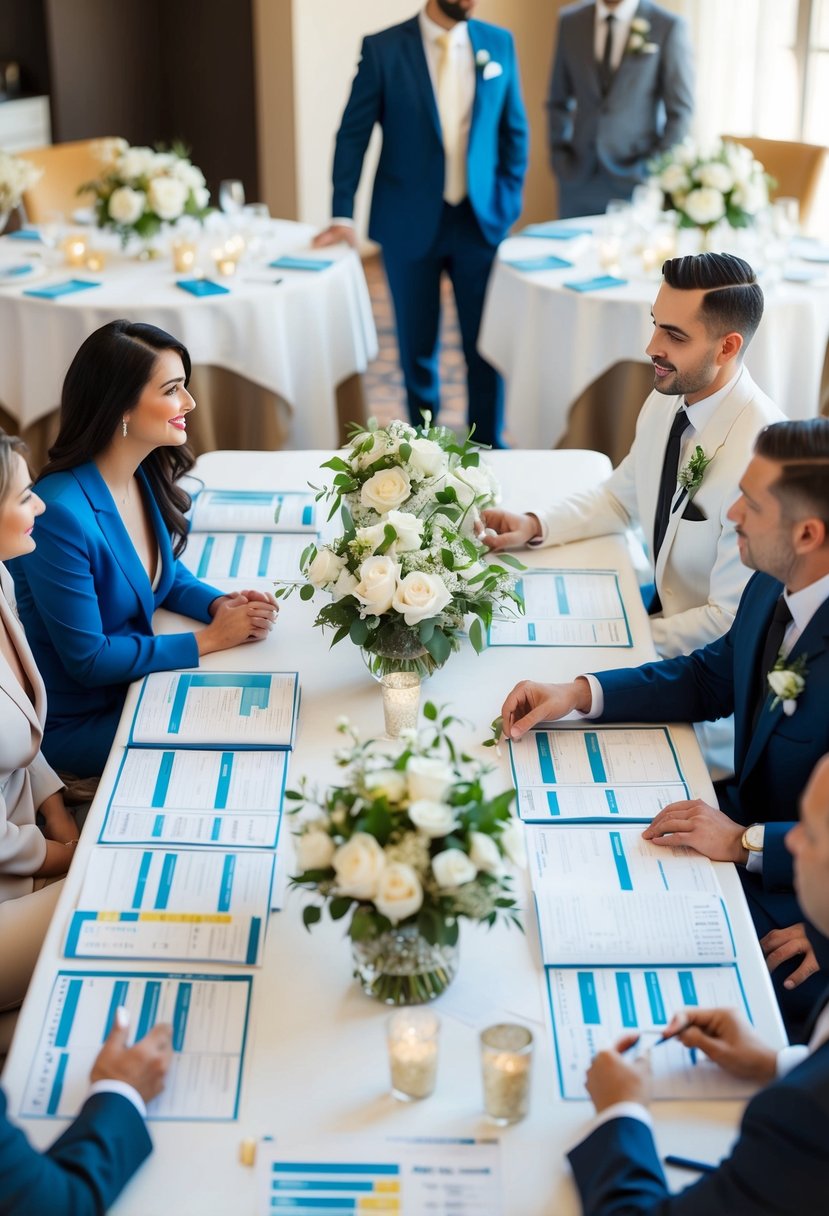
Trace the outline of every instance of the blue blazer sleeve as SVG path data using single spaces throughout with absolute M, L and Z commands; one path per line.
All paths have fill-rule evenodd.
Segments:
M 527 166 L 529 137 L 526 114 L 521 94 L 519 71 L 515 53 L 514 41 L 510 35 L 508 42 L 508 69 L 509 83 L 499 125 L 498 175 L 506 189 L 514 195 L 513 223 L 520 213 L 523 184 Z
M 364 38 L 357 71 L 336 138 L 333 166 L 333 188 L 332 217 L 353 218 L 354 197 L 360 180 L 365 152 L 375 124 L 380 120 L 382 112 L 382 78 L 371 38 Z
M 209 604 L 226 593 L 197 579 L 180 560 L 175 560 L 173 584 L 160 605 L 169 610 L 207 623 L 212 619 L 209 610 Z
M 22 1132 L 6 1119 L 6 1098 L 0 1093 L 0 1210 L 4 1216 L 101 1216 L 108 1209 L 129 1179 L 152 1151 L 152 1144 L 143 1119 L 130 1101 L 119 1094 L 101 1093 L 89 1097 L 77 1118 L 56 1142 L 44 1154 L 32 1147 Z

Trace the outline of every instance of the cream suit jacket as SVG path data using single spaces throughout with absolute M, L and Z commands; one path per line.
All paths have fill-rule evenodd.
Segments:
M 13 582 L 0 563 L 0 614 L 34 691 L 35 701 L 34 707 L 0 652 L 0 901 L 29 894 L 33 889 L 32 875 L 45 860 L 46 841 L 35 821 L 36 810 L 48 796 L 63 788 L 63 783 L 41 755 L 40 749 L 46 713 L 45 690 L 14 608 Z
M 719 638 L 730 629 L 741 594 L 752 572 L 740 562 L 735 529 L 725 515 L 739 493 L 738 484 L 748 464 L 756 435 L 767 424 L 784 420 L 784 415 L 754 383 L 745 367 L 695 441 L 711 460 L 692 502 L 705 519 L 683 519 L 687 498 L 672 512 L 653 576 L 663 608 L 662 615 L 651 620 L 655 648 L 663 658 L 686 654 Z M 544 528 L 544 546 L 640 527 L 650 553 L 662 465 L 671 425 L 682 399 L 652 392 L 646 400 L 638 418 L 634 442 L 626 457 L 607 480 L 592 490 L 571 497 L 545 510 L 534 510 Z M 673 502 L 677 504 L 682 490 L 678 487 Z

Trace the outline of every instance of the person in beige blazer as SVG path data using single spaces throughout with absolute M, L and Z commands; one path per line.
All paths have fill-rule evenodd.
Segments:
M 54 880 L 66 874 L 79 836 L 75 821 L 63 803 L 62 782 L 40 753 L 46 710 L 45 690 L 14 608 L 13 583 L 4 566 L 0 563 L 0 950 L 4 962 L 0 972 L 0 1015 L 17 1007 L 23 998 L 62 885 Z M 30 551 L 34 546 L 31 533 L 35 517 L 43 511 L 43 503 L 33 492 L 20 441 L 0 433 L 0 562 Z M 43 819 L 43 829 L 35 821 L 39 812 Z M 4 1033 L 0 1023 L 0 1051 Z

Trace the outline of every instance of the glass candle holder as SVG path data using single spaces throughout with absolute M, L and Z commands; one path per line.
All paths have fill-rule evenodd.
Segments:
M 99 250 L 90 250 L 86 256 L 85 263 L 86 269 L 94 273 L 97 273 L 103 270 L 106 264 L 106 254 Z
M 528 1028 L 517 1024 L 500 1023 L 485 1029 L 480 1035 L 485 1113 L 497 1125 L 505 1126 L 523 1119 L 528 1111 L 533 1041 L 532 1034 Z
M 440 1019 L 435 1013 L 425 1009 L 402 1009 L 391 1015 L 387 1023 L 387 1041 L 391 1078 L 392 1094 L 396 1099 L 406 1102 L 425 1098 L 432 1094 L 436 1081 Z
M 392 672 L 382 676 L 381 681 L 385 727 L 387 735 L 391 738 L 398 738 L 402 730 L 416 727 L 419 708 L 421 677 L 415 673 L 407 672 Z
M 88 251 L 88 242 L 86 237 L 81 234 L 71 234 L 63 240 L 62 247 L 66 263 L 69 267 L 83 267 Z
M 186 240 L 177 240 L 172 243 L 172 253 L 175 272 L 191 272 L 194 268 L 197 255 L 197 246 L 194 241 Z
M 230 277 L 236 273 L 237 265 L 236 259 L 228 256 L 222 252 L 221 256 L 214 256 L 217 271 L 221 276 Z

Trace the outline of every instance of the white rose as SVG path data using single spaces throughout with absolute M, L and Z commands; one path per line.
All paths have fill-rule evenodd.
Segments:
M 118 176 L 128 180 L 147 176 L 151 172 L 155 157 L 153 150 L 147 147 L 138 146 L 129 148 L 118 158 L 115 168 Z
M 694 178 L 703 186 L 712 188 L 725 194 L 731 190 L 734 184 L 734 174 L 728 165 L 720 161 L 715 161 L 700 165 L 694 172 Z
M 356 539 L 363 544 L 369 547 L 372 553 L 384 543 L 385 539 L 385 523 L 381 522 L 367 527 L 361 527 L 356 529 Z
M 765 179 L 754 177 L 744 183 L 738 184 L 733 191 L 732 198 L 734 205 L 740 208 L 750 215 L 755 215 L 768 205 L 768 193 Z
M 403 773 L 393 769 L 383 769 L 366 773 L 364 783 L 367 791 L 376 797 L 385 796 L 389 802 L 401 802 L 407 790 L 407 782 Z
M 435 880 L 441 889 L 458 887 L 473 880 L 476 876 L 478 870 L 468 855 L 459 849 L 449 849 L 437 854 L 432 860 L 432 869 Z
M 436 476 L 445 471 L 448 465 L 448 457 L 444 450 L 434 441 L 423 438 L 415 438 L 410 441 L 411 453 L 408 463 L 420 474 L 425 477 L 431 477 Z
M 108 202 L 108 211 L 110 216 L 117 224 L 134 224 L 144 212 L 146 199 L 144 193 L 124 186 L 113 191 Z
M 456 492 L 460 504 L 465 507 L 471 505 L 477 498 L 480 506 L 486 506 L 495 500 L 497 486 L 491 473 L 486 466 L 473 466 L 465 469 L 457 468 L 447 480 L 447 487 L 451 486 Z
M 395 923 L 406 919 L 419 910 L 423 902 L 423 890 L 418 875 L 410 865 L 400 862 L 393 862 L 386 865 L 381 874 L 374 899 L 374 903 L 379 913 Z
M 768 677 L 768 682 L 775 696 L 783 700 L 795 699 L 805 689 L 805 680 L 799 673 L 789 670 L 778 670 L 769 672 Z
M 527 862 L 526 839 L 524 825 L 513 816 L 501 834 L 501 843 L 507 856 L 512 863 L 519 866 L 526 866 Z
M 420 799 L 409 804 L 407 813 L 410 820 L 419 830 L 432 839 L 440 838 L 449 834 L 456 825 L 455 810 L 445 803 L 427 799 Z
M 411 485 L 408 475 L 399 468 L 395 467 L 377 472 L 362 485 L 360 494 L 361 504 L 383 514 L 402 505 L 411 494 Z
M 385 853 L 375 838 L 366 833 L 357 832 L 344 844 L 336 850 L 332 859 L 337 878 L 336 884 L 338 893 L 360 900 L 373 900 L 376 893 L 380 876 L 385 866 Z
M 301 871 L 326 869 L 331 865 L 335 852 L 335 845 L 329 834 L 319 827 L 311 827 L 297 837 L 295 847 L 297 863 Z
M 725 204 L 722 194 L 717 189 L 702 187 L 690 191 L 684 201 L 684 210 L 693 223 L 700 225 L 707 225 L 712 224 L 722 219 L 725 214 Z
M 400 580 L 394 593 L 391 605 L 397 612 L 402 614 L 407 625 L 415 625 L 421 621 L 438 615 L 451 600 L 451 595 L 439 576 L 420 571 L 413 571 Z
M 109 166 L 114 164 L 127 150 L 129 146 L 127 141 L 119 137 L 110 137 L 93 141 L 91 148 L 92 154 L 103 163 Z
M 188 189 L 193 191 L 205 185 L 205 178 L 202 171 L 184 159 L 176 158 L 170 168 L 171 174 L 183 183 Z
M 672 195 L 679 191 L 686 192 L 691 184 L 683 164 L 674 163 L 667 166 L 658 177 L 658 184 L 663 191 Z
M 495 875 L 502 873 L 504 868 L 501 854 L 494 840 L 488 835 L 482 832 L 472 831 L 470 835 L 470 858 L 479 871 Z
M 420 550 L 424 527 L 424 522 L 412 513 L 395 510 L 389 510 L 383 523 L 389 523 L 396 530 L 397 538 L 393 544 L 395 551 L 400 553 Z
M 150 183 L 148 193 L 148 200 L 150 208 L 163 220 L 171 221 L 179 218 L 183 211 L 187 200 L 188 190 L 182 182 L 172 177 L 162 176 L 153 179 Z
M 645 44 L 645 40 L 642 34 L 637 32 L 632 32 L 630 35 L 627 49 L 631 52 L 636 52 L 642 50 Z
M 646 18 L 636 17 L 631 22 L 631 29 L 637 33 L 646 34 L 650 31 L 650 23 Z
M 354 588 L 353 593 L 365 609 L 376 615 L 387 612 L 392 606 L 398 583 L 400 568 L 389 556 L 374 556 L 368 558 L 361 564 L 359 572 L 360 580 Z
M 327 547 L 323 547 L 318 552 L 309 566 L 307 572 L 307 578 L 314 586 L 320 588 L 337 581 L 346 564 L 344 559 Z
M 343 568 L 335 584 L 328 588 L 332 596 L 335 601 L 339 600 L 353 594 L 357 586 L 357 579 L 347 568 Z
M 444 760 L 436 757 L 413 756 L 407 761 L 406 776 L 409 799 L 412 803 L 422 800 L 441 802 L 455 781 L 454 772 Z
M 194 201 L 197 207 L 202 210 L 208 206 L 210 195 L 208 188 L 205 186 L 199 186 L 193 189 L 193 195 Z

